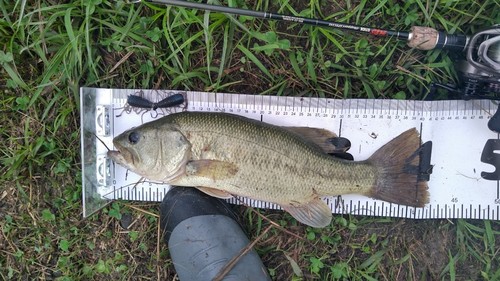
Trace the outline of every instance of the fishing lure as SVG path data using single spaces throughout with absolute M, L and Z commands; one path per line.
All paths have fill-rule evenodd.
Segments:
M 160 102 L 152 102 L 140 96 L 133 95 L 129 95 L 127 99 L 127 103 L 131 106 L 133 107 L 146 108 L 155 110 L 159 108 L 164 108 L 176 106 L 181 104 L 185 102 L 184 97 L 182 94 L 175 94 L 173 95 L 168 97 L 159 101 Z

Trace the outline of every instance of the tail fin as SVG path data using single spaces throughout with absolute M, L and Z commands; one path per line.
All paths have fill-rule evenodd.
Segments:
M 429 200 L 429 196 L 427 182 L 419 180 L 419 166 L 420 158 L 418 150 L 421 144 L 417 130 L 414 128 L 404 132 L 400 135 L 376 151 L 367 161 L 377 167 L 378 171 L 378 176 L 376 182 L 369 196 L 393 203 L 417 207 L 423 207 Z

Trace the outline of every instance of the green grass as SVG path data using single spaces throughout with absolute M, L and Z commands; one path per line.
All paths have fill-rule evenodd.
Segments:
M 0 103 L 0 279 L 26 280 L 31 279 L 83 280 L 124 279 L 172 279 L 175 274 L 166 246 L 158 239 L 158 204 L 116 202 L 90 218 L 83 220 L 81 214 L 81 178 L 79 150 L 79 87 L 151 88 L 339 98 L 390 98 L 423 99 L 431 81 L 453 82 L 456 78 L 452 57 L 447 52 L 410 50 L 402 41 L 378 39 L 337 30 L 184 9 L 146 4 L 128 5 L 121 1 L 0 1 L 0 88 L 2 96 Z M 419 221 L 396 219 L 337 216 L 331 226 L 320 230 L 304 227 L 282 212 L 260 210 L 262 214 L 283 226 L 287 231 L 274 227 L 256 245 L 274 280 L 478 280 L 496 280 L 500 279 L 499 252 L 500 223 L 496 222 L 455 220 Z M 412 25 L 432 26 L 449 32 L 471 33 L 500 22 L 499 0 L 471 1 L 311 1 L 230 0 L 226 5 L 407 31 Z M 255 238 L 270 224 L 245 207 L 236 207 L 251 238 Z M 120 225 L 125 216 L 133 223 L 126 229 Z

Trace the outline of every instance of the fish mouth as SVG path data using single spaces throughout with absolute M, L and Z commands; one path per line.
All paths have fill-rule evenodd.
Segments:
M 107 153 L 108 158 L 110 158 L 117 163 L 128 168 L 134 165 L 134 158 L 132 154 L 126 149 L 125 149 L 118 144 L 115 144 L 115 148 L 118 150 L 109 150 Z

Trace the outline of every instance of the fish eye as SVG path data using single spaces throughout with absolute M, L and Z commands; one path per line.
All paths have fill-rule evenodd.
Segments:
M 140 134 L 134 131 L 133 130 L 130 134 L 129 132 L 128 139 L 131 144 L 136 144 L 140 139 Z

